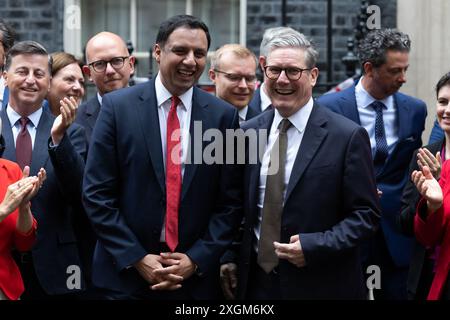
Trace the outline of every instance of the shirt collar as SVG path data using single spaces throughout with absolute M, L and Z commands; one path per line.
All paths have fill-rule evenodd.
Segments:
M 260 89 L 261 106 L 261 110 L 262 112 L 264 111 L 272 104 L 270 99 L 266 93 L 264 87 L 265 87 L 265 83 L 262 83 Z
M 288 118 L 294 127 L 301 133 L 303 133 L 305 129 L 314 105 L 313 98 L 311 97 L 309 101 L 295 113 L 289 117 Z M 273 122 L 272 128 L 277 129 L 280 122 L 284 119 L 279 113 L 277 109 L 275 107 L 275 114 Z
M 101 94 L 97 92 L 97 98 L 100 105 L 101 107 L 102 103 L 102 99 L 103 99 L 101 95 L 99 95 Z
M 366 108 L 370 105 L 376 100 L 381 102 L 385 105 L 387 109 L 390 109 L 393 105 L 393 95 L 391 95 L 382 100 L 378 100 L 371 96 L 363 86 L 361 82 L 364 77 L 361 77 L 357 84 L 355 88 L 355 95 L 359 96 L 362 108 Z
M 245 107 L 241 109 L 238 111 L 239 117 L 240 119 L 245 121 L 247 116 L 248 110 L 248 106 L 245 106 Z
M 155 80 L 155 88 L 158 107 L 160 107 L 168 100 L 173 96 L 165 87 L 162 83 L 159 72 Z M 193 89 L 192 87 L 184 93 L 182 95 L 178 96 L 186 110 L 189 112 L 192 106 Z
M 15 126 L 17 122 L 22 116 L 19 114 L 8 104 L 8 107 L 6 108 L 7 114 L 11 124 L 11 128 Z M 36 129 L 38 125 L 43 111 L 41 107 L 33 113 L 28 116 L 28 118 Z

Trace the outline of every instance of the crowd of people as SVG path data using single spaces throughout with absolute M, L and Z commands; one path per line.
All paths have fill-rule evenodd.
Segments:
M 313 90 L 319 77 L 318 52 L 306 35 L 286 26 L 265 30 L 258 56 L 240 44 L 226 44 L 214 51 L 208 75 L 215 86 L 215 96 L 195 86 L 206 67 L 212 36 L 206 23 L 190 15 L 176 15 L 162 22 L 152 52 L 160 71 L 148 82 L 129 86 L 136 64 L 122 37 L 107 31 L 94 35 L 86 44 L 85 63 L 65 51 L 49 54 L 42 44 L 28 40 L 15 43 L 14 30 L 0 19 L 1 112 L 0 207 L 0 300 L 58 300 L 71 299 L 142 300 L 202 300 L 211 299 L 278 300 L 306 299 L 445 300 L 450 299 L 450 244 L 449 215 L 450 144 L 450 72 L 437 82 L 436 125 L 432 132 L 437 142 L 421 147 L 427 109 L 424 101 L 398 92 L 406 80 L 411 44 L 409 36 L 395 29 L 371 30 L 361 42 L 358 52 L 362 73 L 350 88 L 313 99 Z M 372 265 L 380 268 L 380 285 L 368 288 L 367 271 Z M 86 81 L 94 82 L 96 95 L 83 103 Z M 263 81 L 258 87 L 257 68 L 262 69 Z M 232 146 L 222 141 L 233 131 Z

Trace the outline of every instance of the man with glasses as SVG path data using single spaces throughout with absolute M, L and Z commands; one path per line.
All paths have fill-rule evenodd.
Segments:
M 421 135 L 424 129 L 427 110 L 424 101 L 397 92 L 406 81 L 406 72 L 409 66 L 410 39 L 408 35 L 394 29 L 381 29 L 370 32 L 360 44 L 359 55 L 363 75 L 356 85 L 337 93 L 325 95 L 318 99 L 318 103 L 346 117 L 365 128 L 369 134 L 371 145 L 370 155 L 372 156 L 376 174 L 377 187 L 382 193 L 380 200 L 382 209 L 381 227 L 374 238 L 367 243 L 363 250 L 364 262 L 363 269 L 376 264 L 381 270 L 381 288 L 374 290 L 375 299 L 407 299 L 406 286 L 413 242 L 412 238 L 402 235 L 397 223 L 401 207 L 401 198 L 404 186 L 410 178 L 409 166 L 414 151 L 422 145 Z
M 135 57 L 130 56 L 127 46 L 123 39 L 119 36 L 110 32 L 101 32 L 91 38 L 86 45 L 86 55 L 87 65 L 83 66 L 83 71 L 95 85 L 97 89 L 97 93 L 95 97 L 82 104 L 79 108 L 76 122 L 85 127 L 88 144 L 101 106 L 103 96 L 107 93 L 127 87 L 131 76 L 134 72 Z
M 226 44 L 217 50 L 211 60 L 211 67 L 208 74 L 215 85 L 216 92 L 216 96 L 226 101 L 234 106 L 238 111 L 240 124 L 245 121 L 255 116 L 260 113 L 248 108 L 248 104 L 252 98 L 257 80 L 256 75 L 257 61 L 255 55 L 248 49 L 238 44 Z
M 319 71 L 316 65 L 318 53 L 304 35 L 290 28 L 283 28 L 279 34 L 267 43 L 267 54 L 259 60 L 265 72 L 265 87 L 274 108 L 244 123 L 242 127 L 246 133 L 256 130 L 258 139 L 265 139 L 257 144 L 263 146 L 262 157 L 257 164 L 246 164 L 244 175 L 244 232 L 238 256 L 237 297 L 241 299 L 263 300 L 296 299 L 364 299 L 366 295 L 359 254 L 359 246 L 363 240 L 373 235 L 378 225 L 379 215 L 378 201 L 367 132 L 349 120 L 315 104 L 312 97 L 312 90 L 316 83 Z

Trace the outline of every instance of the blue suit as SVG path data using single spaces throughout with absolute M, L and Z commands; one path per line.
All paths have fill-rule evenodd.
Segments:
M 69 127 L 60 144 L 56 147 L 49 147 L 49 141 L 50 133 L 55 117 L 44 110 L 38 124 L 32 155 L 32 160 L 30 174 L 35 176 L 42 166 L 47 172 L 47 178 L 41 189 L 32 201 L 31 210 L 36 219 L 38 224 L 37 241 L 32 250 L 33 263 L 37 278 L 45 293 L 50 295 L 74 293 L 85 289 L 85 269 L 86 265 L 79 253 L 79 237 L 84 235 L 77 234 L 74 222 L 78 217 L 81 193 L 81 178 L 84 167 L 84 158 L 86 154 L 86 145 L 83 128 L 75 124 Z M 16 155 L 13 135 L 8 117 L 4 109 L 1 115 L 3 124 L 2 133 L 5 140 L 5 150 L 3 157 L 12 161 L 16 161 Z M 69 266 L 77 266 L 81 268 L 81 289 L 70 289 L 67 285 Z M 27 282 L 25 286 L 27 291 Z
M 248 120 L 257 115 L 261 113 L 261 100 L 260 93 L 261 87 L 259 87 L 254 93 L 252 98 L 250 102 L 249 103 L 249 109 L 246 120 Z M 250 113 L 250 118 L 249 116 Z
M 299 235 L 307 266 L 299 268 L 284 259 L 279 260 L 278 270 L 281 294 L 277 299 L 362 299 L 366 297 L 359 252 L 359 246 L 363 240 L 372 236 L 378 227 L 380 210 L 377 196 L 372 162 L 369 155 L 370 145 L 367 132 L 350 121 L 315 104 L 312 111 L 292 169 L 285 196 L 281 224 L 281 243 L 289 243 L 291 235 Z M 246 164 L 244 178 L 244 203 L 245 213 L 243 238 L 238 257 L 238 298 L 247 299 L 249 291 L 260 291 L 265 284 L 252 282 L 252 256 L 254 249 L 255 236 L 253 229 L 258 220 L 258 203 L 261 164 L 259 160 L 257 164 Z M 248 121 L 241 127 L 245 130 L 270 130 L 274 116 L 274 110 L 269 110 Z
M 93 281 L 99 287 L 131 294 L 145 290 L 157 299 L 168 292 L 151 292 L 146 282 L 132 265 L 148 254 L 160 254 L 160 236 L 165 216 L 166 203 L 165 176 L 154 80 L 108 94 L 103 97 L 101 110 L 91 139 L 83 186 L 83 199 L 85 207 L 99 239 L 94 256 Z M 185 164 L 179 213 L 179 244 L 175 251 L 186 253 L 198 266 L 198 272 L 183 282 L 183 289 L 188 298 L 201 299 L 211 299 L 217 297 L 220 291 L 217 274 L 219 259 L 231 241 L 241 219 L 241 173 L 236 166 L 198 163 Z M 194 136 L 194 121 L 201 121 L 203 131 L 213 127 L 224 133 L 227 128 L 238 128 L 238 117 L 234 107 L 199 89 L 194 86 L 191 119 L 191 151 L 193 141 L 199 138 Z M 202 151 L 209 144 L 203 142 Z
M 410 262 L 413 243 L 413 239 L 402 235 L 397 223 L 401 207 L 401 198 L 404 186 L 409 178 L 408 173 L 409 165 L 414 151 L 422 145 L 421 136 L 424 128 L 427 111 L 425 102 L 398 92 L 394 94 L 394 100 L 397 110 L 398 140 L 392 152 L 386 160 L 384 165 L 376 174 L 377 187 L 383 192 L 380 200 L 382 209 L 381 225 L 382 235 L 387 246 L 388 251 L 392 260 L 397 267 L 408 267 Z M 324 106 L 335 112 L 344 116 L 358 124 L 360 123 L 355 94 L 355 85 L 349 88 L 340 92 L 324 95 L 317 100 L 319 104 Z M 406 282 L 405 284 L 405 298 L 406 296 Z

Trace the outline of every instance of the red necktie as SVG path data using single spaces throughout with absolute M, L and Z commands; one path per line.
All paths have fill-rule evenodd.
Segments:
M 180 102 L 181 101 L 177 96 L 172 97 L 172 102 L 167 121 L 167 134 L 166 138 L 167 143 L 166 166 L 166 223 L 165 232 L 166 242 L 171 251 L 174 252 L 178 244 L 178 214 L 180 203 L 182 181 L 181 172 L 181 157 L 180 153 L 181 149 L 180 142 L 181 141 L 180 126 L 179 120 L 177 114 L 177 107 Z
M 17 162 L 22 170 L 26 166 L 30 166 L 31 162 L 32 154 L 32 144 L 31 137 L 27 128 L 27 124 L 31 121 L 27 118 L 22 118 L 18 121 L 20 121 L 21 128 L 16 140 L 16 158 Z

